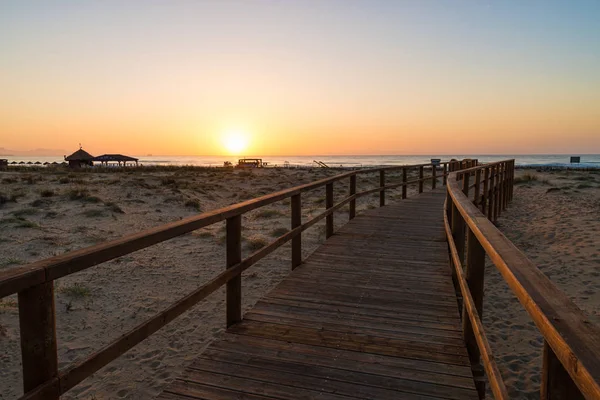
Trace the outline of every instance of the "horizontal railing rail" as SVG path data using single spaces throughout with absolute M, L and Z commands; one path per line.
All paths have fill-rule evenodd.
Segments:
M 600 399 L 600 329 L 591 323 L 582 311 L 559 289 L 519 250 L 496 227 L 494 223 L 513 198 L 514 176 L 514 160 L 506 160 L 452 172 L 448 178 L 444 222 L 449 245 L 450 258 L 455 286 L 462 297 L 463 332 L 475 376 L 481 370 L 480 365 L 481 360 L 495 399 L 508 399 L 506 388 L 492 354 L 481 322 L 482 314 L 485 255 L 489 257 L 533 321 L 544 338 L 541 399 Z M 484 379 L 475 379 L 481 399 L 485 396 Z M 471 177 L 476 181 L 471 184 Z
M 226 285 L 226 322 L 228 326 L 241 321 L 241 273 L 284 244 L 291 241 L 291 268 L 295 268 L 302 263 L 301 248 L 301 233 L 322 220 L 326 219 L 326 238 L 334 234 L 334 213 L 349 204 L 349 220 L 356 216 L 356 199 L 378 192 L 380 207 L 386 204 L 385 191 L 402 187 L 402 199 L 406 198 L 408 185 L 418 185 L 418 193 L 423 192 L 425 182 L 430 181 L 434 190 L 440 177 L 445 185 L 450 168 L 455 168 L 457 163 L 444 162 L 439 164 L 423 164 L 407 166 L 396 166 L 356 170 L 277 192 L 130 235 L 122 238 L 36 262 L 0 273 L 0 298 L 17 293 L 18 297 L 24 392 L 22 399 L 55 399 L 148 337 L 221 287 Z M 55 319 L 54 292 L 54 280 L 222 221 L 226 221 L 226 269 L 218 275 L 161 312 L 130 330 L 99 350 L 62 370 L 58 371 Z M 243 259 L 241 250 L 242 214 L 288 198 L 291 199 L 291 230 L 277 238 L 272 242 Z M 302 194 L 322 187 L 326 189 L 325 211 L 306 222 L 302 222 Z M 379 186 L 357 193 L 357 176 L 379 173 Z M 348 196 L 334 205 L 333 183 L 349 178 Z M 386 184 L 386 172 L 401 171 L 402 182 Z M 418 178 L 408 180 L 408 173 L 411 169 L 418 171 Z

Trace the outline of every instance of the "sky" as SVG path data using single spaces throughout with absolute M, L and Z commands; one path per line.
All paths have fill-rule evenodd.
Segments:
M 248 155 L 505 154 L 600 153 L 600 0 L 558 1 L 413 0 L 365 1 L 343 0 L 184 1 L 180 0 L 108 1 L 0 0 L 0 148 L 19 150 L 38 148 L 76 150 L 80 142 L 90 153 L 119 153 L 137 155 L 217 155 L 238 152 Z

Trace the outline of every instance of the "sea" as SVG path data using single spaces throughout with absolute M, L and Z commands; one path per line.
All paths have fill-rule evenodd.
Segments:
M 139 155 L 134 157 L 139 158 L 139 165 L 158 166 L 201 166 L 214 167 L 223 166 L 225 161 L 233 162 L 234 166 L 239 158 L 260 158 L 271 167 L 283 166 L 296 167 L 304 167 L 319 166 L 320 162 L 330 167 L 360 168 L 364 167 L 405 165 L 429 163 L 431 159 L 440 159 L 444 161 L 455 159 L 473 158 L 483 162 L 491 162 L 509 159 L 515 159 L 516 165 L 522 167 L 541 167 L 600 168 L 600 154 L 587 154 L 567 155 L 563 154 L 543 155 L 516 155 L 454 154 L 448 155 L 432 154 L 428 155 L 345 155 L 283 156 L 179 156 Z M 14 163 L 28 165 L 42 164 L 55 162 L 60 163 L 64 161 L 63 156 L 20 156 L 0 155 L 0 159 L 7 159 L 10 164 Z M 580 163 L 570 163 L 571 156 L 580 156 Z

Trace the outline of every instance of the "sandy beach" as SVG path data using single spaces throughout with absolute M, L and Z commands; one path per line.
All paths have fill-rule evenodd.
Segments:
M 121 236 L 282 189 L 313 181 L 343 172 L 335 169 L 268 169 L 249 171 L 193 168 L 141 169 L 117 172 L 94 173 L 82 171 L 5 172 L 0 175 L 3 203 L 0 207 L 0 269 L 6 269 L 117 238 Z M 136 325 L 146 320 L 221 272 L 225 264 L 224 223 L 220 223 L 55 281 L 59 368 L 63 368 L 107 344 Z M 65 399 L 147 399 L 156 395 L 225 327 L 224 290 L 221 290 L 67 393 Z M 22 393 L 18 317 L 16 295 L 0 300 L 0 378 L 2 399 L 14 399 Z M 289 199 L 244 215 L 243 254 L 247 255 L 283 234 L 290 226 Z M 245 272 L 243 278 L 243 306 L 246 310 L 287 275 L 290 267 L 289 243 Z M 322 187 L 303 197 L 303 218 L 305 222 L 325 208 L 325 191 Z M 325 238 L 324 220 L 303 234 L 303 251 L 306 258 Z M 378 206 L 378 194 L 357 200 L 357 211 Z M 378 185 L 378 176 L 358 178 L 358 191 Z M 348 193 L 348 182 L 344 181 L 335 185 L 336 202 Z M 337 227 L 348 221 L 347 210 L 343 209 L 334 216 Z M 389 201 L 399 200 L 401 193 L 399 189 L 387 194 Z M 398 174 L 389 174 L 388 182 L 400 182 Z
M 0 268 L 6 269 L 101 242 L 281 189 L 312 181 L 342 172 L 334 169 L 266 169 L 253 172 L 194 168 L 174 168 L 95 173 L 66 171 L 10 172 L 1 174 L 3 203 L 0 209 Z M 98 349 L 139 323 L 152 316 L 224 269 L 224 224 L 220 223 L 55 281 L 59 361 L 62 368 Z M 514 201 L 498 220 L 498 227 L 596 323 L 600 323 L 600 220 L 600 172 L 542 172 L 519 170 Z M 224 329 L 224 294 L 221 290 L 70 391 L 64 399 L 143 399 L 155 396 Z M 515 398 L 539 398 L 542 337 L 493 265 L 488 265 L 486 275 L 484 325 L 507 385 Z M 0 380 L 3 384 L 0 399 L 14 399 L 22 393 L 18 321 L 16 296 L 0 301 Z M 289 199 L 248 214 L 243 219 L 244 254 L 249 254 L 289 229 Z M 243 305 L 246 310 L 288 274 L 290 249 L 288 244 L 243 274 Z M 303 197 L 303 219 L 307 220 L 324 209 L 324 189 L 319 189 Z M 303 249 L 305 257 L 324 241 L 324 224 L 320 223 L 304 234 Z M 377 194 L 358 201 L 358 211 L 378 205 Z M 376 177 L 358 179 L 359 190 L 370 188 L 378 181 Z M 347 194 L 347 183 L 336 184 L 336 200 Z M 335 215 L 336 226 L 340 226 L 348 220 L 344 209 Z M 400 191 L 393 191 L 386 196 L 391 201 L 399 201 Z M 390 182 L 400 178 L 390 175 Z
M 532 170 L 518 170 L 513 202 L 498 220 L 498 228 L 522 251 L 562 290 L 589 316 L 590 322 L 600 324 L 600 171 L 585 172 L 569 171 L 539 172 Z M 484 326 L 509 392 L 516 399 L 539 399 L 539 390 L 543 339 L 526 312 L 493 265 L 488 265 L 486 271 L 484 306 Z

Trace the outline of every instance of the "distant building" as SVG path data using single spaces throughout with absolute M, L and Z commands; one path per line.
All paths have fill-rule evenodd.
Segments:
M 6 159 L 0 159 L 0 170 L 6 169 L 8 166 L 8 160 Z
M 103 165 L 107 166 L 111 163 L 118 163 L 119 167 L 120 165 L 126 166 L 128 162 L 133 163 L 137 166 L 139 159 L 132 157 L 119 154 L 106 154 L 99 156 L 92 159 L 93 162 L 99 162 Z
M 67 161 L 70 167 L 75 168 L 79 168 L 87 166 L 94 166 L 92 161 L 94 157 L 85 151 L 81 148 L 69 156 L 64 157 L 65 161 Z

